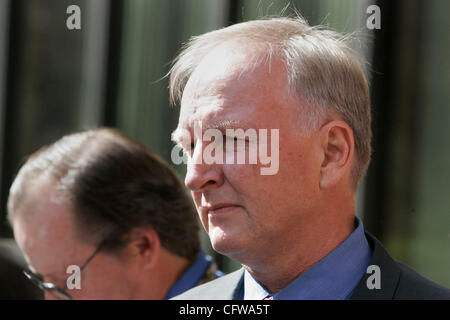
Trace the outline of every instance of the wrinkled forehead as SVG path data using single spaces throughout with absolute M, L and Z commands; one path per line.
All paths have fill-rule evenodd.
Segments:
M 181 103 L 180 120 L 179 127 L 190 127 L 195 119 L 214 115 L 221 112 L 233 113 L 240 108 L 250 109 L 256 105 L 261 105 L 263 101 L 274 100 L 276 95 L 287 88 L 287 79 L 284 64 L 279 61 L 269 61 L 266 53 L 260 48 L 238 43 L 227 43 L 215 49 L 204 58 L 194 71 L 186 84 Z

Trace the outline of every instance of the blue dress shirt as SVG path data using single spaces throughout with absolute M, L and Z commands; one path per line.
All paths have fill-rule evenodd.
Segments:
M 213 259 L 202 251 L 200 251 L 197 258 L 178 280 L 169 290 L 165 298 L 165 299 L 169 299 L 178 295 L 198 285 L 199 281 L 205 276 L 205 274 L 210 267 Z M 220 271 L 215 272 L 216 277 L 220 277 L 224 274 Z
M 344 300 L 348 299 L 363 276 L 371 260 L 372 252 L 365 236 L 362 222 L 356 216 L 356 229 L 335 249 L 279 292 L 273 295 L 247 271 L 244 274 L 244 289 L 243 296 L 244 300 L 261 300 L 269 296 L 275 300 Z

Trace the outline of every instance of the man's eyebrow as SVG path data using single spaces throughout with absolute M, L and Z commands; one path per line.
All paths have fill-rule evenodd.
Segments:
M 235 120 L 224 120 L 220 121 L 214 122 L 204 125 L 203 130 L 212 129 L 217 129 L 224 132 L 228 129 L 240 129 L 240 128 L 244 129 L 245 127 L 241 121 Z
M 243 122 L 238 120 L 221 120 L 219 121 L 215 121 L 208 123 L 202 125 L 202 130 L 204 131 L 210 129 L 215 129 L 225 133 L 227 129 L 245 129 Z M 172 133 L 171 136 L 171 140 L 175 143 L 180 143 L 187 138 L 183 131 L 189 132 L 189 129 L 177 127 Z

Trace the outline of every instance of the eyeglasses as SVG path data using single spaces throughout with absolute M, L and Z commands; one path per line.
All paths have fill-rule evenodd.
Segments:
M 72 300 L 72 296 L 64 289 L 51 282 L 45 282 L 44 277 L 37 273 L 35 273 L 30 270 L 23 270 L 24 275 L 34 284 L 42 290 L 49 292 L 57 298 L 64 300 Z M 97 254 L 103 247 L 110 238 L 108 237 L 100 243 L 100 244 L 86 261 L 80 268 L 80 272 L 90 263 Z

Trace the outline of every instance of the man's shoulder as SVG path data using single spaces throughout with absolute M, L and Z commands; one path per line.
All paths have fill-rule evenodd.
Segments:
M 379 267 L 379 288 L 370 287 L 368 284 L 373 278 L 377 276 L 375 273 L 366 273 L 361 280 L 352 295 L 351 299 L 384 299 L 389 300 L 393 299 L 404 300 L 427 300 L 450 299 L 450 290 L 433 282 L 410 268 L 404 264 L 393 259 L 379 241 L 370 234 L 366 233 L 367 240 L 373 249 L 373 256 L 370 265 L 375 265 Z
M 242 285 L 243 273 L 243 268 L 199 286 L 193 288 L 173 298 L 172 300 L 232 300 L 236 298 L 236 294 L 240 289 Z
M 397 289 L 395 293 L 394 299 L 411 299 L 444 300 L 450 300 L 450 289 L 444 287 L 421 275 L 406 265 L 400 262 L 397 262 L 401 270 L 399 282 Z

